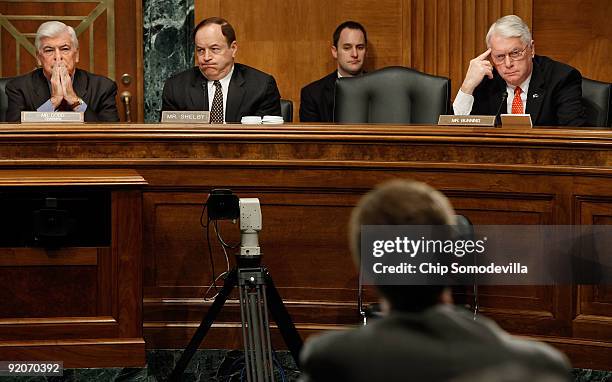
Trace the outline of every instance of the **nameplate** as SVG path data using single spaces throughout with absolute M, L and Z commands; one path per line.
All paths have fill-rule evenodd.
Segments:
M 162 116 L 161 123 L 197 123 L 208 124 L 210 117 L 210 111 L 163 111 Z
M 24 123 L 84 123 L 84 113 L 80 112 L 47 112 L 25 111 L 21 111 L 21 122 Z
M 502 128 L 522 129 L 531 128 L 533 127 L 531 118 L 530 114 L 501 114 Z
M 439 115 L 438 125 L 445 126 L 473 126 L 490 127 L 495 126 L 495 122 L 496 116 L 482 115 L 469 115 L 465 116 L 447 115 Z

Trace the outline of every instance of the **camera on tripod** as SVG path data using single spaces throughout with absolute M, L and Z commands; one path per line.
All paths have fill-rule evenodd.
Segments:
M 259 199 L 255 198 L 240 198 L 228 189 L 213 189 L 209 195 L 207 202 L 208 218 L 209 221 L 222 220 L 233 220 L 240 219 L 240 229 L 241 235 L 240 252 L 239 257 L 248 257 L 261 256 L 258 237 L 258 233 L 262 228 L 262 217 Z
M 299 355 L 302 345 L 302 340 L 289 315 L 266 267 L 261 264 L 261 256 L 258 235 L 262 228 L 262 217 L 259 198 L 240 198 L 228 189 L 212 189 L 205 205 L 208 215 L 207 234 L 211 222 L 224 249 L 233 247 L 223 241 L 217 228 L 217 220 L 240 220 L 240 251 L 236 258 L 236 266 L 225 275 L 223 287 L 218 293 L 182 355 L 169 378 L 170 381 L 180 381 L 183 372 L 225 303 L 234 287 L 238 287 L 244 350 L 244 372 L 249 382 L 273 382 L 275 371 L 268 315 L 269 310 L 281 334 L 295 361 L 299 366 Z
M 229 189 L 213 189 L 210 193 L 207 202 L 208 220 L 235 220 L 239 218 L 240 211 L 239 208 L 239 198 Z

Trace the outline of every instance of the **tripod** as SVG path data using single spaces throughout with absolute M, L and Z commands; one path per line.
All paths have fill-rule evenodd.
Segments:
M 266 267 L 261 265 L 260 256 L 249 257 L 237 256 L 238 265 L 231 270 L 226 277 L 222 288 L 204 317 L 170 376 L 169 381 L 181 381 L 181 376 L 225 303 L 234 287 L 238 285 L 240 294 L 240 306 L 245 355 L 245 360 L 248 382 L 265 382 L 274 380 L 272 353 L 268 317 L 268 308 L 279 329 L 284 341 L 288 347 L 297 365 L 299 366 L 299 355 L 302 345 L 302 341 L 289 315 Z

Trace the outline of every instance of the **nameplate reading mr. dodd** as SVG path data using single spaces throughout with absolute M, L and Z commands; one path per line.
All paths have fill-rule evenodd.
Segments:
M 464 116 L 446 115 L 440 115 L 439 118 L 438 125 L 445 126 L 477 126 L 488 127 L 495 126 L 495 122 L 496 116 L 482 115 L 468 115 Z
M 84 113 L 80 112 L 45 112 L 25 111 L 21 111 L 21 122 L 24 123 L 84 123 Z
M 183 124 L 188 123 L 202 123 L 206 124 L 209 123 L 210 111 L 163 111 L 162 116 L 161 123 L 179 123 Z

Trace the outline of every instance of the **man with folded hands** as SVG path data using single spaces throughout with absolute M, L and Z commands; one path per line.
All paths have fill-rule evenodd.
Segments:
M 455 115 L 495 115 L 508 113 L 517 114 L 530 114 L 534 125 L 547 126 L 581 126 L 585 124 L 585 114 L 582 102 L 582 78 L 579 71 L 570 66 L 553 60 L 547 57 L 535 55 L 535 48 L 529 28 L 518 16 L 508 15 L 497 20 L 490 28 L 486 37 L 487 50 L 477 57 L 471 60 L 465 79 L 454 101 L 453 107 Z
M 227 20 L 217 17 L 203 19 L 194 29 L 194 39 L 198 66 L 189 69 L 174 75 L 165 82 L 162 98 L 162 111 L 210 111 L 210 123 L 239 122 L 245 116 L 259 116 L 270 115 L 281 116 L 280 95 L 275 80 L 272 76 L 246 65 L 235 63 L 235 56 L 238 48 L 234 29 Z
M 68 111 L 84 112 L 84 121 L 89 122 L 118 122 L 119 118 L 116 105 L 117 86 L 113 80 L 76 68 L 79 58 L 79 45 L 74 29 L 59 21 L 50 21 L 41 24 L 37 31 L 35 39 L 36 57 L 40 68 L 26 74 L 13 79 L 7 83 L 6 88 L 8 103 L 6 118 L 8 122 L 20 122 L 21 111 L 36 111 L 45 112 Z

